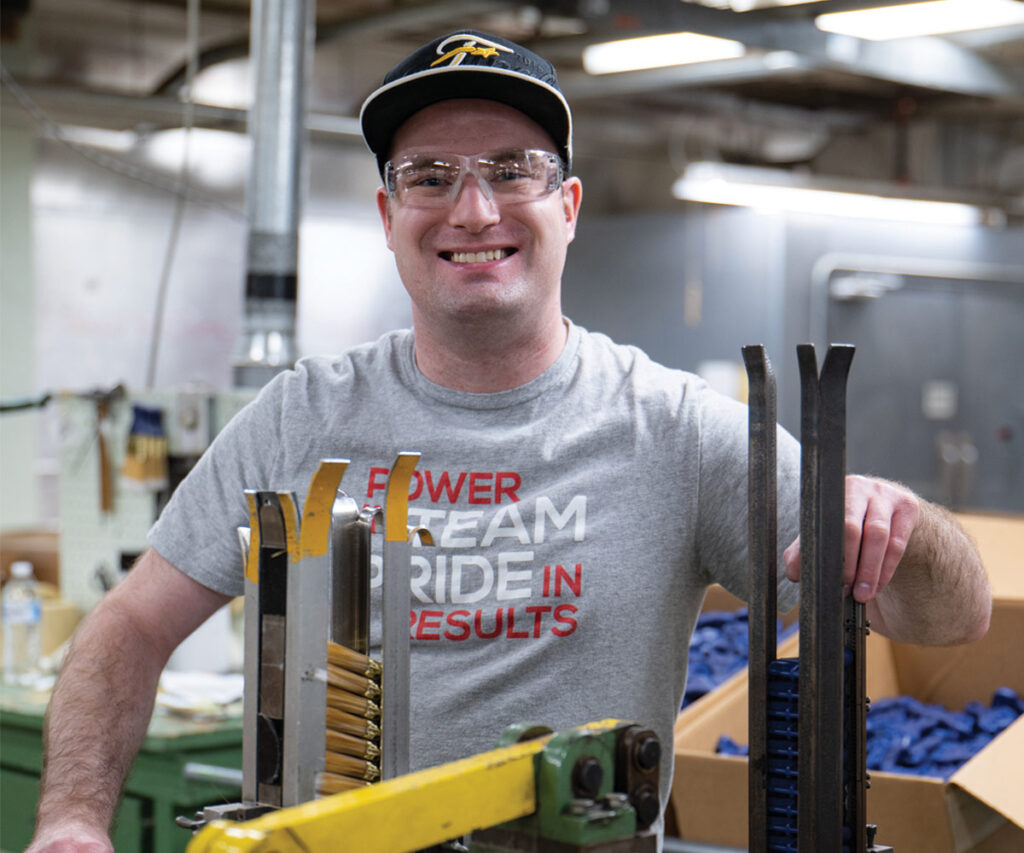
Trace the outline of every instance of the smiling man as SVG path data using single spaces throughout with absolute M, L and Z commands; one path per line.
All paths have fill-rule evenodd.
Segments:
M 376 503 L 382 478 L 398 450 L 419 450 L 423 457 L 410 494 L 412 520 L 429 527 L 438 547 L 415 553 L 411 590 L 411 765 L 416 769 L 490 749 L 507 724 L 536 720 L 558 729 L 612 716 L 653 726 L 668 746 L 683 689 L 689 639 L 707 587 L 715 581 L 741 596 L 746 593 L 746 408 L 713 392 L 696 376 L 655 364 L 641 351 L 580 328 L 561 314 L 561 276 L 581 205 L 581 182 L 571 175 L 573 122 L 550 64 L 517 44 L 466 30 L 436 40 L 404 59 L 365 102 L 360 121 L 383 178 L 376 199 L 386 238 L 412 303 L 414 326 L 334 357 L 309 358 L 277 377 L 231 422 L 181 486 L 150 533 L 150 548 L 77 633 L 48 712 L 46 763 L 34 851 L 110 851 L 107 834 L 121 785 L 148 724 L 158 677 L 172 649 L 214 610 L 244 589 L 235 531 L 249 522 L 244 488 L 288 489 L 302 495 L 321 458 L 351 458 L 344 485 L 359 500 Z M 991 605 L 985 573 L 971 544 L 949 514 L 894 483 L 856 476 L 848 478 L 845 582 L 881 632 L 909 642 L 952 643 L 975 639 L 986 631 Z M 780 539 L 787 576 L 778 578 L 782 608 L 795 603 L 798 560 L 799 449 L 793 437 L 779 430 Z M 374 613 L 380 613 L 380 571 L 373 587 Z M 661 805 L 666 803 L 671 767 L 662 776 Z
M 468 391 L 490 392 L 516 387 L 536 377 L 554 362 L 565 345 L 567 329 L 561 313 L 560 284 L 568 244 L 573 238 L 581 197 L 580 180 L 564 176 L 564 166 L 549 133 L 522 112 L 493 100 L 461 99 L 441 101 L 419 110 L 398 129 L 391 144 L 393 155 L 385 165 L 385 186 L 378 190 L 378 204 L 389 246 L 394 251 L 398 270 L 412 301 L 417 363 L 426 378 L 445 386 Z

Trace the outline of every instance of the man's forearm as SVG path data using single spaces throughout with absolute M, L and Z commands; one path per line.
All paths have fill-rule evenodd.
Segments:
M 973 543 L 949 510 L 921 500 L 919 518 L 891 582 L 868 607 L 869 617 L 877 629 L 892 639 L 910 643 L 945 645 L 972 641 L 982 637 L 987 630 L 991 611 L 991 594 L 986 573 Z
M 78 630 L 51 701 L 44 734 L 46 753 L 36 833 L 29 853 L 108 853 L 111 849 L 107 833 L 125 778 L 148 727 L 160 673 L 174 648 L 229 598 L 190 579 L 153 549 L 147 550 L 120 584 L 106 596 Z
M 167 656 L 152 647 L 115 600 L 103 602 L 82 626 L 76 636 L 53 695 L 44 730 L 45 761 L 37 817 L 38 828 L 75 825 L 107 833 L 126 776 L 147 729 L 152 712 L 157 681 Z

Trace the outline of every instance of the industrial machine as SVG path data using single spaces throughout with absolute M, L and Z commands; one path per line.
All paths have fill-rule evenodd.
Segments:
M 302 509 L 291 492 L 246 491 L 251 525 L 239 531 L 245 565 L 245 677 L 242 802 L 207 807 L 193 819 L 178 822 L 199 831 L 188 849 L 195 852 L 322 850 L 344 838 L 345 849 L 402 852 L 447 845 L 445 849 L 495 853 L 514 850 L 541 853 L 616 853 L 656 851 L 656 834 L 650 829 L 660 815 L 659 790 L 660 742 L 652 730 L 626 721 L 604 720 L 556 733 L 541 725 L 521 724 L 498 734 L 495 751 L 409 774 L 409 584 L 412 541 L 432 544 L 428 530 L 408 526 L 408 494 L 418 453 L 400 453 L 389 474 L 383 508 L 361 508 L 339 488 L 348 461 L 324 459 L 312 479 Z M 375 523 L 381 521 L 384 531 L 381 660 L 369 657 L 370 545 Z
M 801 586 L 799 659 L 776 659 L 777 496 L 776 489 L 776 409 L 774 372 L 762 346 L 748 346 L 743 351 L 750 387 L 749 426 L 750 634 L 749 677 L 749 853 L 840 851 L 847 853 L 884 853 L 893 849 L 874 842 L 875 827 L 866 823 L 865 638 L 868 628 L 862 604 L 843 594 L 845 495 L 845 392 L 854 346 L 830 346 L 819 375 L 815 347 L 801 344 L 797 350 L 801 381 Z

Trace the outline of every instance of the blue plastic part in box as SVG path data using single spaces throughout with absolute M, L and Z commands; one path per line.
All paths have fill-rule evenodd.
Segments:
M 699 615 L 689 647 L 687 677 L 681 708 L 685 708 L 747 666 L 749 658 L 749 615 L 747 609 L 743 608 L 734 612 L 710 611 Z M 780 641 L 797 630 L 796 623 L 783 630 L 780 620 L 777 624 L 777 634 Z
M 921 702 L 911 697 L 893 697 L 872 702 L 866 718 L 866 762 L 868 769 L 947 779 L 1024 713 L 1024 699 L 1010 688 L 1003 687 L 996 690 L 989 705 L 976 701 L 969 702 L 963 711 L 954 711 Z M 795 767 L 795 724 L 789 730 L 790 714 L 780 708 L 768 714 L 772 719 L 769 746 L 769 767 L 781 768 L 793 757 Z M 748 755 L 748 747 L 724 736 L 718 742 L 717 752 L 729 755 Z M 778 685 L 789 681 L 792 673 L 788 671 L 779 682 L 770 686 L 770 690 L 786 690 Z

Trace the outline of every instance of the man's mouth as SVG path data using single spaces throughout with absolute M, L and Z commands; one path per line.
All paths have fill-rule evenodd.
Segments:
M 475 264 L 495 261 L 503 259 L 515 253 L 515 248 L 502 248 L 476 252 L 463 252 L 459 251 L 447 252 L 441 252 L 440 255 L 443 259 L 456 263 L 463 264 Z

